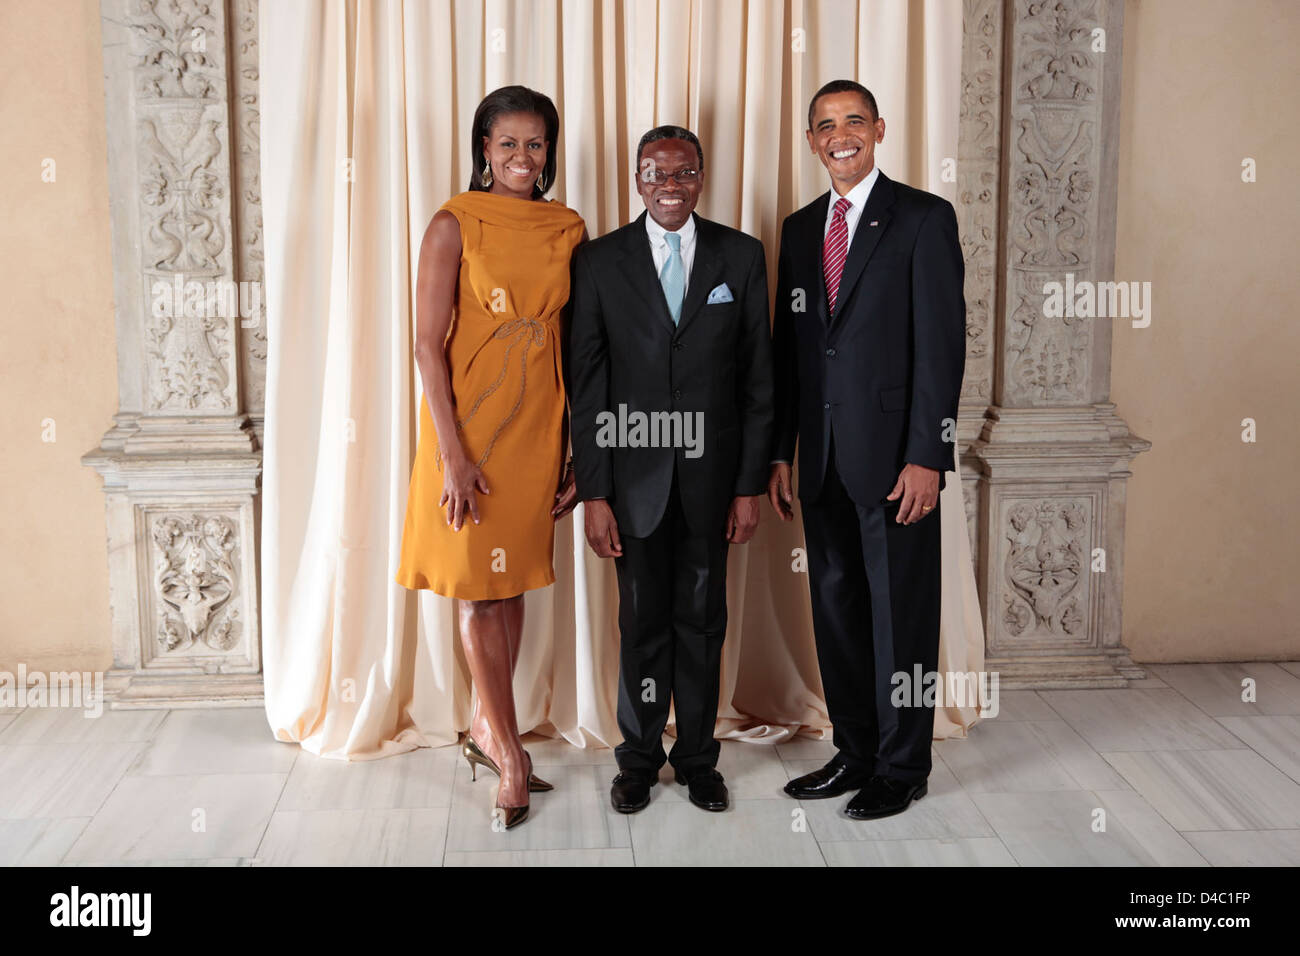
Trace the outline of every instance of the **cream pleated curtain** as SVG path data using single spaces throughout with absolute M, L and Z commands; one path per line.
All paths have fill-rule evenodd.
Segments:
M 643 208 L 631 182 L 636 143 L 644 131 L 663 122 L 685 125 L 700 135 L 708 176 L 698 213 L 759 237 L 767 246 L 772 280 L 781 220 L 829 188 L 824 171 L 803 140 L 808 99 L 829 78 L 855 78 L 873 90 L 888 128 L 877 162 L 890 177 L 952 198 L 955 186 L 939 181 L 943 158 L 956 156 L 962 15 L 961 0 L 567 0 L 367 2 L 358 0 L 277 0 L 260 5 L 261 161 L 269 337 L 262 519 L 262 593 L 266 710 L 274 735 L 322 756 L 355 761 L 454 742 L 469 720 L 471 693 L 451 600 L 394 583 L 422 390 L 413 360 L 414 268 L 425 225 L 446 198 L 465 189 L 470 173 L 469 126 L 484 93 L 515 82 L 549 94 L 560 113 L 559 174 L 551 195 L 580 212 L 594 237 L 634 219 Z M 766 742 L 829 733 L 813 643 L 807 574 L 794 570 L 803 527 L 776 521 L 767 504 L 754 542 L 731 549 L 719 734 Z M 576 746 L 613 746 L 620 738 L 616 723 L 617 597 L 613 565 L 591 555 L 578 512 L 556 526 L 556 585 L 528 593 L 515 689 L 521 730 L 561 736 Z M 941 507 L 944 560 L 941 671 L 981 671 L 984 647 L 959 482 L 951 473 Z M 977 720 L 974 707 L 947 707 L 936 714 L 936 737 L 961 736 Z

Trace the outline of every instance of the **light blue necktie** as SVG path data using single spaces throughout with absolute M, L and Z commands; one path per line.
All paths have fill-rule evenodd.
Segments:
M 675 325 L 679 322 L 684 292 L 685 278 L 684 265 L 680 253 L 681 235 L 667 231 L 664 236 L 670 248 L 669 255 L 659 276 L 664 293 Z

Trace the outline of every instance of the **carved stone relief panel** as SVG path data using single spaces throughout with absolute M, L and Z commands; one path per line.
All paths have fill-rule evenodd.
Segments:
M 251 507 L 223 510 L 138 505 L 137 512 L 140 531 L 136 539 L 148 554 L 137 566 L 149 569 L 150 583 L 140 591 L 146 596 L 144 621 L 152 639 L 142 648 L 141 663 L 145 668 L 191 666 L 202 662 L 223 673 L 254 669 L 260 656 L 256 647 L 256 609 L 247 596 L 256 591 L 251 569 L 244 566 L 245 543 L 251 527 Z
M 997 540 L 992 542 L 996 565 L 990 570 L 994 593 L 990 595 L 988 645 L 991 651 L 1003 652 L 1031 647 L 1097 647 L 1096 627 L 1101 593 L 1092 580 L 1092 552 L 1100 543 L 1099 514 L 1104 514 L 1104 488 L 1091 493 L 1044 496 L 1040 493 L 997 490 L 995 513 Z
M 1043 316 L 1044 284 L 1061 280 L 1066 272 L 1091 277 L 1098 234 L 1097 180 L 1101 157 L 1101 105 L 1098 93 L 1102 68 L 1101 55 L 1093 50 L 1099 25 L 1098 0 L 1015 0 L 1009 61 L 1011 102 L 1007 142 L 1006 301 L 1001 405 L 1022 406 L 1084 404 L 1090 399 L 1091 320 L 1068 321 Z
M 220 4 L 136 0 L 127 19 L 135 65 L 132 86 L 135 113 L 141 257 L 147 412 L 151 413 L 230 414 L 239 411 L 235 354 L 237 309 L 231 309 L 230 294 L 235 291 L 231 256 L 230 163 L 226 89 L 224 10 Z

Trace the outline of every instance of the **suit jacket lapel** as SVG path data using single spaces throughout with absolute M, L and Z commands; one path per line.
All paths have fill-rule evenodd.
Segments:
M 672 330 L 676 329 L 662 287 L 654 268 L 654 262 L 644 221 L 648 213 L 644 211 L 634 222 L 629 230 L 628 240 L 623 253 L 624 274 L 648 310 Z
M 716 248 L 716 235 L 710 222 L 692 213 L 695 220 L 696 232 L 694 257 L 677 330 L 681 331 L 698 312 L 705 303 L 710 292 L 717 285 L 716 281 L 722 271 L 722 260 Z
M 837 294 L 835 311 L 831 318 L 831 324 L 835 323 L 841 315 L 843 308 L 868 261 L 875 249 L 891 218 L 890 209 L 896 200 L 892 182 L 881 172 L 859 217 L 845 262 Z
M 808 235 L 802 246 L 809 257 L 808 274 L 816 276 L 814 290 L 809 290 L 815 299 L 817 312 L 823 324 L 829 324 L 828 300 L 823 263 L 823 252 L 825 241 L 825 225 L 830 195 L 829 190 L 812 203 L 806 222 Z

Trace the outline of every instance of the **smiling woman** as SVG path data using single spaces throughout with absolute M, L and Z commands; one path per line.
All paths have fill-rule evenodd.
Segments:
M 557 142 L 559 129 L 558 113 L 550 99 L 523 86 L 507 86 L 491 92 L 479 105 L 472 124 L 471 151 L 474 172 L 468 186 L 469 191 L 507 192 L 520 198 L 541 198 L 556 179 L 556 151 L 549 147 Z
M 471 190 L 449 199 L 430 221 L 418 258 L 416 357 L 424 387 L 419 444 L 411 477 L 397 582 L 410 589 L 426 589 L 456 599 L 462 642 L 478 698 L 462 752 L 472 768 L 483 766 L 500 776 L 498 806 L 508 829 L 527 817 L 529 792 L 552 789 L 531 773 L 531 761 L 520 744 L 512 687 L 523 623 L 523 592 L 553 584 L 553 523 L 573 508 L 573 477 L 564 464 L 564 389 L 560 353 L 562 310 L 569 297 L 569 258 L 586 233 L 581 216 L 559 203 L 542 199 L 546 182 L 554 181 L 557 113 L 548 97 L 518 86 L 494 91 L 475 111 Z

